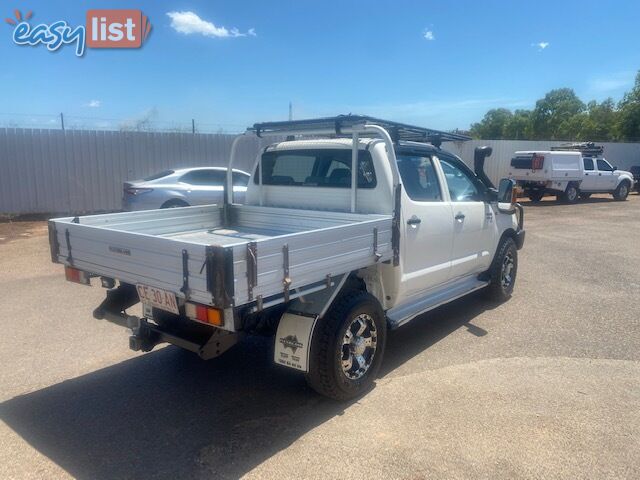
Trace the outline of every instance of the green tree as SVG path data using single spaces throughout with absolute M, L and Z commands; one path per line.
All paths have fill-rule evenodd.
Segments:
M 547 139 L 549 140 L 560 139 L 564 140 L 569 138 L 563 136 L 569 133 L 575 122 L 571 122 L 572 117 L 581 113 L 585 110 L 585 105 L 577 96 L 573 90 L 568 88 L 554 89 L 545 95 L 545 97 L 537 101 L 532 116 L 533 136 L 537 139 Z
M 515 140 L 523 140 L 531 138 L 532 134 L 532 112 L 529 110 L 516 110 L 503 128 L 503 138 Z
M 614 101 L 609 98 L 600 103 L 592 101 L 587 104 L 587 115 L 582 124 L 577 137 L 578 140 L 605 141 L 612 141 L 617 137 L 615 132 L 617 119 L 617 113 Z
M 616 132 L 620 140 L 635 141 L 640 140 L 640 71 L 636 76 L 634 87 L 628 92 L 624 96 L 618 105 L 618 112 L 616 126 Z
M 471 130 L 472 135 L 478 138 L 485 139 L 500 139 L 504 138 L 504 130 L 513 115 L 508 109 L 502 108 L 489 110 L 480 122 L 472 125 Z

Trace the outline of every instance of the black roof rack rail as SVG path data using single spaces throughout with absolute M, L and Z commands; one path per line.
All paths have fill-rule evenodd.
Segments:
M 601 156 L 604 151 L 604 146 L 600 145 L 597 145 L 593 142 L 581 142 L 577 143 L 569 143 L 563 144 L 559 146 L 555 146 L 551 147 L 551 151 L 577 151 L 581 152 L 585 156 Z
M 377 125 L 386 129 L 390 135 L 394 143 L 401 141 L 411 141 L 423 143 L 431 143 L 438 146 L 443 142 L 452 141 L 468 141 L 472 138 L 462 134 L 442 131 L 390 121 L 367 116 L 350 114 L 330 117 L 312 119 L 270 122 L 257 123 L 250 129 L 260 136 L 267 133 L 274 135 L 281 133 L 286 136 L 288 131 L 294 131 L 298 134 L 303 134 L 306 129 L 313 135 L 313 131 L 320 129 L 333 131 L 335 136 L 348 136 L 341 131 L 346 128 L 365 123 Z

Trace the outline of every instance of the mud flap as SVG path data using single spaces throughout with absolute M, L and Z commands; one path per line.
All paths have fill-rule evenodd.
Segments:
M 308 372 L 308 366 L 311 340 L 318 316 L 302 316 L 287 312 L 281 317 L 275 338 L 274 361 L 277 364 L 301 371 Z

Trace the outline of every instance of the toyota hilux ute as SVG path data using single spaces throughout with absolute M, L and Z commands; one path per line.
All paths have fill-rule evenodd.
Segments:
M 355 115 L 328 118 L 256 124 L 233 142 L 228 173 L 232 170 L 238 143 L 248 136 L 288 138 L 266 147 L 256 158 L 244 205 L 234 204 L 229 174 L 224 204 L 54 219 L 49 222 L 52 261 L 64 264 L 67 280 L 87 285 L 98 282 L 107 289 L 106 297 L 92 315 L 131 329 L 130 348 L 147 352 L 163 341 L 190 350 L 207 359 L 218 356 L 247 334 L 267 334 L 274 337 L 274 363 L 304 372 L 310 386 L 323 395 L 342 400 L 355 397 L 370 387 L 382 362 L 388 330 L 400 327 L 423 313 L 482 288 L 493 301 L 506 301 L 513 293 L 518 265 L 518 251 L 524 243 L 523 210 L 515 201 L 515 181 L 504 178 L 496 190 L 482 168 L 491 148 L 481 147 L 475 150 L 474 170 L 441 147 L 442 142 L 468 140 L 465 136 Z M 130 315 L 126 310 L 141 301 L 143 316 Z

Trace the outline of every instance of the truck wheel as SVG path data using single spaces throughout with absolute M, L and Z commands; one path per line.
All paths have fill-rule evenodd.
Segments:
M 590 198 L 591 197 L 591 193 L 580 193 L 580 199 L 586 200 Z
M 566 203 L 572 204 L 577 202 L 580 194 L 579 189 L 574 185 L 570 183 L 567 187 L 562 197 L 562 200 Z
M 370 293 L 359 291 L 349 291 L 338 298 L 325 316 L 318 321 L 312 338 L 309 362 L 309 371 L 306 377 L 308 384 L 319 393 L 336 400 L 346 400 L 359 396 L 370 388 L 380 368 L 386 343 L 386 319 L 378 301 Z
M 515 285 L 518 263 L 516 242 L 510 237 L 505 237 L 499 245 L 495 256 L 488 273 L 490 284 L 485 290 L 485 295 L 487 299 L 497 302 L 503 302 L 507 300 L 511 297 Z
M 536 203 L 540 202 L 543 198 L 545 194 L 545 190 L 530 190 L 528 195 L 530 200 L 535 203 Z
M 613 193 L 613 195 L 614 199 L 618 201 L 622 201 L 626 200 L 630 190 L 629 185 L 627 181 L 622 181 L 624 182 L 621 182 Z

